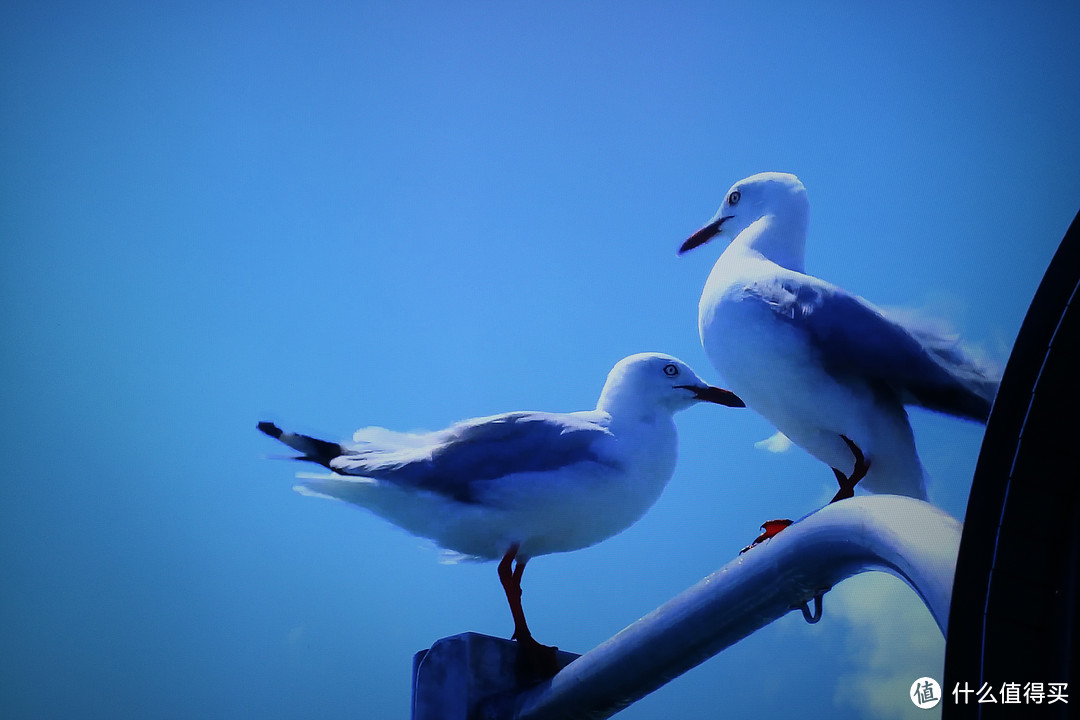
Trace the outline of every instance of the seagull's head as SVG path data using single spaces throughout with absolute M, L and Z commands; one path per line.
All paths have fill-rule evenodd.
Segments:
M 734 407 L 745 407 L 744 401 L 730 391 L 708 385 L 686 364 L 674 357 L 660 353 L 640 353 L 623 359 L 610 371 L 597 407 L 611 412 L 615 406 L 628 405 L 641 409 L 665 409 L 672 413 L 685 409 L 699 402 L 707 402 Z
M 809 213 L 809 206 L 805 187 L 795 175 L 787 173 L 768 172 L 757 174 L 736 182 L 727 192 L 718 211 L 708 223 L 690 236 L 681 246 L 678 253 L 682 254 L 706 243 L 715 237 L 723 236 L 730 242 L 749 226 L 763 217 L 770 215 L 805 223 Z

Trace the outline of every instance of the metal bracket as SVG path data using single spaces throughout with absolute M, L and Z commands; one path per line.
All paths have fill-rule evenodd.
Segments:
M 822 599 L 824 594 L 829 591 L 832 587 L 826 587 L 818 590 L 813 597 L 814 605 L 814 610 L 812 615 L 808 606 L 808 601 L 798 605 L 792 605 L 789 609 L 800 609 L 805 620 L 810 624 L 815 624 L 821 620 L 823 609 L 823 604 Z

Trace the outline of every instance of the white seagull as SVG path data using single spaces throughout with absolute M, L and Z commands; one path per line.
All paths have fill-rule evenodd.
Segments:
M 703 349 L 734 392 L 788 438 L 831 467 L 841 487 L 832 501 L 852 496 L 856 482 L 869 491 L 927 499 L 926 481 L 904 405 L 913 405 L 985 423 L 999 384 L 999 377 L 951 337 L 929 323 L 887 314 L 858 296 L 804 272 L 804 258 L 809 212 L 806 189 L 795 175 L 771 172 L 754 175 L 732 185 L 714 218 L 681 245 L 680 255 L 720 235 L 730 241 L 711 271 L 700 299 L 698 322 Z
M 633 525 L 656 501 L 671 477 L 676 464 L 677 436 L 672 414 L 702 401 L 735 407 L 745 406 L 734 393 L 705 384 L 689 366 L 667 354 L 645 353 L 624 358 L 611 369 L 594 410 L 569 413 L 514 412 L 462 421 L 440 431 L 420 434 L 395 432 L 375 427 L 357 430 L 351 443 L 335 443 L 283 431 L 271 422 L 259 422 L 258 429 L 302 454 L 296 459 L 318 463 L 333 472 L 322 476 L 300 475 L 306 480 L 295 488 L 302 493 L 340 500 L 364 507 L 417 536 L 428 538 L 445 549 L 476 560 L 501 560 L 497 569 L 515 622 L 515 635 L 533 672 L 554 674 L 555 649 L 537 644 L 528 629 L 521 604 L 521 578 L 526 562 L 534 556 L 580 549 L 602 541 Z

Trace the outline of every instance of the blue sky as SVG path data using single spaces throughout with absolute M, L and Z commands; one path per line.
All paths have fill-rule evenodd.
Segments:
M 515 409 L 572 410 L 592 408 L 609 367 L 626 354 L 668 351 L 719 383 L 696 338 L 696 301 L 719 247 L 676 258 L 678 243 L 712 215 L 731 182 L 764 169 L 796 172 L 807 186 L 812 206 L 807 269 L 883 305 L 926 306 L 1002 360 L 1080 197 L 1080 75 L 1075 48 L 1080 12 L 1075 4 L 907 3 L 893 7 L 790 3 L 563 4 L 319 3 L 34 3 L 14 1 L 0 9 L 0 294 L 4 309 L 0 441 L 8 472 L 0 488 L 0 714 L 15 718 L 301 718 L 406 717 L 411 653 L 463 630 L 506 636 L 513 627 L 492 565 L 439 565 L 437 552 L 358 509 L 293 494 L 291 465 L 262 458 L 277 449 L 253 428 L 259 418 L 335 439 L 371 423 L 401 430 L 439 428 L 458 419 Z M 680 463 L 665 496 L 634 528 L 590 550 L 535 559 L 525 580 L 525 605 L 537 639 L 582 653 L 731 559 L 766 518 L 803 515 L 832 496 L 832 473 L 798 449 L 775 456 L 752 447 L 773 430 L 751 412 L 699 406 L 679 416 Z M 758 716 L 824 706 L 837 718 L 898 717 L 915 708 L 900 695 L 918 675 L 940 676 L 941 642 L 927 613 L 899 582 L 864 575 L 828 594 L 821 624 L 789 615 L 624 712 L 624 718 Z M 936 502 L 962 517 L 982 433 L 979 426 L 915 411 L 911 415 Z

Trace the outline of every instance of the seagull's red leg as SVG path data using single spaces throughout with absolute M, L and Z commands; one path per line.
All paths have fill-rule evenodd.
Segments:
M 744 553 L 764 541 L 773 537 L 786 528 L 791 525 L 793 521 L 789 519 L 776 519 L 768 521 L 761 525 L 762 533 L 749 545 L 740 550 L 740 554 Z
M 520 546 L 513 544 L 499 563 L 498 574 L 506 595 L 514 621 L 515 627 L 512 639 L 532 638 L 527 625 L 521 603 L 522 590 L 520 582 L 524 567 L 524 563 L 518 562 L 515 570 L 513 564 Z
M 521 600 L 522 593 L 521 580 L 527 560 L 515 561 L 519 548 L 518 544 L 513 544 L 499 563 L 498 574 L 506 595 L 514 621 L 515 627 L 512 638 L 518 642 L 521 650 L 522 667 L 531 674 L 549 678 L 558 672 L 557 647 L 541 645 L 533 638 L 526 622 Z
M 864 455 L 860 448 L 846 436 L 841 434 L 840 436 L 848 446 L 855 458 L 855 463 L 851 474 L 846 476 L 838 469 L 832 468 L 840 487 L 830 503 L 843 499 L 853 497 L 856 484 L 866 476 L 870 466 L 870 462 L 866 460 Z
M 853 497 L 856 484 L 865 477 L 869 469 L 870 464 L 859 447 L 846 436 L 841 434 L 840 436 L 848 446 L 855 458 L 855 464 L 850 477 L 836 468 L 832 468 L 840 488 L 830 503 L 843 499 Z M 792 524 L 792 520 L 773 520 L 765 522 L 760 528 L 764 531 L 750 545 L 743 548 L 740 553 L 744 553 L 764 541 L 773 537 L 787 527 Z

